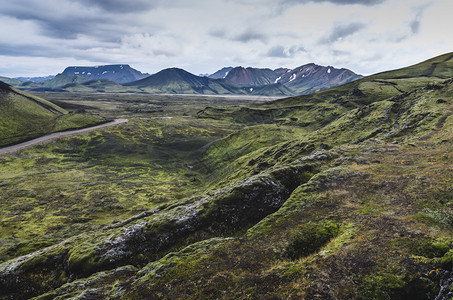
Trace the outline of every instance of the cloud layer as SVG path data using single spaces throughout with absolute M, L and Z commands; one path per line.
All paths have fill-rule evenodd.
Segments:
M 16 0 L 3 3 L 0 9 L 0 23 L 2 30 L 0 37 L 0 75 L 6 76 L 39 75 L 56 74 L 69 65 L 88 65 L 118 63 L 127 63 L 144 72 L 153 73 L 165 68 L 176 66 L 184 68 L 193 73 L 211 73 L 224 66 L 283 67 L 293 68 L 310 62 L 349 68 L 357 73 L 368 74 L 412 64 L 435 55 L 453 51 L 453 40 L 448 32 L 453 25 L 449 13 L 453 8 L 452 0 L 401 0 L 397 2 L 388 0 L 210 0 L 190 1 L 180 0 L 166 1 L 130 0 Z

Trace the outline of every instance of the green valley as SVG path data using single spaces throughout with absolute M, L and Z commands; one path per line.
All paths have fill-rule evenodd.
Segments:
M 107 119 L 128 118 L 127 123 L 0 156 L 0 263 L 0 299 L 184 299 L 447 299 L 453 292 L 453 54 L 449 53 L 413 66 L 377 74 L 312 94 L 269 101 L 236 97 L 225 97 L 130 94 L 35 93 L 32 97 L 5 86 L 1 106 L 25 108 L 26 113 L 8 113 L 2 116 L 6 145 L 23 139 L 25 119 L 35 129 L 33 135 L 94 123 L 97 115 Z M 166 89 L 188 89 L 184 86 L 175 87 L 162 80 Z M 97 86 L 95 81 L 82 84 Z

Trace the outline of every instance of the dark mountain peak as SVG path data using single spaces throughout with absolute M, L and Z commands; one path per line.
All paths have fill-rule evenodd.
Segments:
M 118 83 L 122 83 L 134 81 L 147 77 L 150 74 L 145 74 L 140 72 L 135 69 L 131 68 L 129 64 L 114 64 L 112 65 L 88 66 L 71 66 L 66 68 L 60 75 L 74 75 L 85 76 L 91 79 L 107 79 Z
M 252 67 L 248 67 L 245 69 L 252 71 L 269 71 L 273 72 L 273 70 L 269 68 L 258 68 Z
M 234 67 L 225 67 L 208 76 L 209 78 L 216 79 L 221 79 L 225 78 L 228 74 L 233 68 Z
M 74 69 L 82 70 L 101 69 L 105 69 L 103 70 L 110 69 L 112 70 L 117 69 L 125 69 L 130 68 L 129 64 L 113 64 L 109 65 L 105 65 L 89 66 L 70 66 L 65 69 L 63 73 L 71 72 Z
M 144 79 L 143 80 L 153 79 L 154 80 L 158 79 L 161 80 L 165 80 L 169 82 L 172 81 L 177 81 L 182 79 L 186 79 L 192 81 L 200 81 L 200 80 L 204 81 L 206 77 L 201 77 L 193 74 L 183 69 L 175 67 L 171 67 L 173 68 L 169 68 L 159 71 L 159 72 Z
M 228 75 L 224 78 L 240 85 L 255 86 L 261 86 L 269 84 L 273 84 L 277 76 L 273 70 L 269 69 L 264 69 L 249 67 L 245 68 L 241 66 L 238 66 L 229 71 Z
M 177 73 L 190 74 L 194 76 L 197 76 L 193 74 L 192 74 L 185 70 L 180 68 L 174 67 L 170 67 L 172 68 L 169 68 L 162 70 L 155 74 L 163 74 L 172 72 L 173 73 Z
M 157 73 L 140 80 L 124 84 L 127 86 L 132 86 L 146 90 L 150 92 L 161 93 L 204 93 L 207 88 L 213 79 L 206 77 L 200 77 L 179 68 L 174 67 L 162 70 Z
M 285 68 L 278 68 L 274 70 L 273 69 L 274 73 L 275 73 L 279 76 L 280 76 L 290 71 L 291 71 L 291 69 Z
M 313 63 L 309 63 L 293 69 L 280 76 L 277 81 L 291 88 L 298 94 L 306 94 L 338 85 L 344 84 L 354 80 L 362 78 L 362 76 L 344 68 L 338 69 L 332 66 L 323 66 Z

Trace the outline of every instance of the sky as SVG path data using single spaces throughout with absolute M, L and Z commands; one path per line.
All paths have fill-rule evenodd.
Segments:
M 348 69 L 360 74 L 366 75 L 410 65 L 453 50 L 453 19 L 450 15 L 453 10 L 453 0 L 196 0 L 38 0 L 0 0 L 0 75 L 9 77 L 54 75 L 61 72 L 68 66 L 89 66 L 111 64 L 128 64 L 142 72 L 153 74 L 165 68 L 178 67 L 195 74 L 210 74 L 226 66 L 239 66 L 275 69 L 279 67 L 294 68 L 309 63 Z

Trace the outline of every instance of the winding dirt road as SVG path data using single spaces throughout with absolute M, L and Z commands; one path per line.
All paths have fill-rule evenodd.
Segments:
M 128 119 L 115 119 L 114 121 L 91 127 L 75 130 L 66 131 L 62 132 L 58 132 L 50 134 L 28 141 L 8 147 L 0 148 L 0 155 L 3 154 L 15 152 L 35 145 L 40 144 L 46 143 L 60 138 L 66 137 L 83 134 L 92 131 L 128 122 Z

